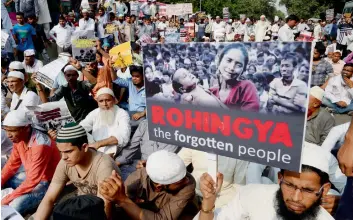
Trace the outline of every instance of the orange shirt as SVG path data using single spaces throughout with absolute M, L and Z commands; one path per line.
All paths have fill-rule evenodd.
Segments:
M 56 146 L 56 143 L 47 135 L 37 130 L 33 130 L 28 144 L 26 147 L 24 142 L 14 143 L 12 152 L 9 159 L 3 169 L 1 175 L 1 185 L 3 186 L 10 178 L 14 176 L 22 163 L 26 173 L 26 178 L 20 186 L 2 200 L 2 203 L 8 204 L 13 200 L 20 196 L 30 192 L 42 181 L 50 181 L 61 158 L 60 154 Z

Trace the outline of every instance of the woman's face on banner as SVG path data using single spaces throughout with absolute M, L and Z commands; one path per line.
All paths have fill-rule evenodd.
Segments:
M 152 81 L 153 79 L 153 73 L 152 69 L 148 67 L 148 68 L 145 69 L 145 74 L 146 78 L 148 81 Z
M 221 75 L 225 80 L 234 79 L 235 79 L 240 75 L 241 75 L 244 69 L 245 61 L 245 57 L 243 53 L 240 49 L 235 48 L 227 51 L 220 63 L 219 68 Z
M 256 70 L 254 66 L 252 64 L 249 68 L 248 73 L 251 74 L 255 74 L 256 72 Z

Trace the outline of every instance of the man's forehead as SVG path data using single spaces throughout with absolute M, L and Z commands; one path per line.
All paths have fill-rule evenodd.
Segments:
M 299 187 L 307 187 L 320 186 L 320 177 L 317 173 L 310 171 L 304 171 L 301 173 L 290 171 L 285 171 L 284 174 L 285 179 L 291 183 L 296 185 Z
M 24 127 L 12 126 L 3 126 L 3 129 L 6 131 L 16 131 L 21 129 L 22 128 Z

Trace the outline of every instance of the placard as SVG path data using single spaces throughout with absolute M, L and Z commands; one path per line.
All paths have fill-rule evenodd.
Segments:
M 230 8 L 227 7 L 223 8 L 223 18 L 224 20 L 228 20 L 230 18 L 229 9 Z
M 37 81 L 48 88 L 53 88 L 53 85 L 55 80 L 57 76 L 61 71 L 64 66 L 67 65 L 68 62 L 66 58 L 65 57 L 61 57 L 57 59 L 40 68 L 36 74 L 36 77 L 35 77 Z
M 87 63 L 92 62 L 96 60 L 96 39 L 94 35 L 94 31 L 90 30 L 86 30 L 84 31 L 80 30 L 76 30 L 71 38 L 72 48 L 72 54 L 75 59 L 84 63 Z
M 326 12 L 326 20 L 330 21 L 333 20 L 334 16 L 334 9 L 327 9 Z
M 169 69 L 172 88 L 165 90 L 160 89 L 168 86 L 146 83 L 147 110 L 149 138 L 154 141 L 176 145 L 211 153 L 295 171 L 300 171 L 300 164 L 306 117 L 306 106 L 295 101 L 295 97 L 307 97 L 309 88 L 306 83 L 294 77 L 296 66 L 300 66 L 297 53 L 289 53 L 301 47 L 303 62 L 311 63 L 311 42 L 295 42 L 291 43 L 273 42 L 257 43 L 203 43 L 156 45 L 148 45 L 143 47 L 143 51 L 163 51 L 170 53 L 170 57 L 174 57 L 177 53 L 184 62 L 175 64 L 175 68 Z M 260 62 L 250 57 L 252 48 L 260 44 L 274 44 L 268 46 L 279 50 L 283 58 L 280 62 L 292 67 L 282 73 L 272 74 L 267 71 L 263 73 L 259 68 L 255 75 L 246 72 L 249 65 L 256 65 Z M 289 91 L 283 91 L 283 81 L 291 81 L 297 86 Z M 152 62 L 150 57 L 144 57 L 144 65 L 152 65 L 158 61 L 156 56 Z M 265 58 L 264 63 L 268 63 L 276 56 L 270 52 Z M 162 99 L 164 92 L 173 94 L 172 100 Z M 157 71 L 163 71 L 164 66 L 155 65 Z M 229 61 L 237 64 L 235 68 L 229 68 Z M 146 81 L 153 80 L 149 77 Z M 184 52 L 188 50 L 188 55 Z M 186 58 L 190 62 L 185 62 Z
M 179 4 L 167 4 L 166 7 L 166 14 L 169 15 L 175 15 L 179 16 L 183 15 L 192 14 L 193 12 L 192 3 L 181 3 Z
M 131 50 L 131 46 L 130 41 L 125 43 L 124 43 L 114 47 L 109 51 L 109 55 L 112 57 L 112 61 L 114 62 L 113 66 L 121 68 L 126 67 L 132 64 L 133 64 L 132 54 Z

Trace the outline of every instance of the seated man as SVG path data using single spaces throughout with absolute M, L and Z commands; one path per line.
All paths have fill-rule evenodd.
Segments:
M 149 156 L 147 163 L 146 168 L 140 169 L 131 174 L 124 183 L 120 177 L 113 172 L 111 176 L 103 181 L 99 186 L 99 192 L 106 200 L 117 203 L 125 212 L 130 219 L 182 219 L 182 217 L 190 216 L 192 217 L 198 212 L 191 209 L 191 204 L 195 195 L 195 188 L 196 184 L 194 179 L 191 174 L 187 173 L 186 168 L 180 157 L 173 153 L 162 150 L 155 152 Z
M 335 121 L 332 115 L 326 110 L 321 108 L 321 104 L 323 97 L 324 91 L 321 87 L 315 86 L 310 89 L 310 93 L 309 100 L 307 120 L 306 126 L 305 141 L 321 146 L 330 131 L 335 125 Z
M 294 98 L 297 94 L 301 94 L 306 95 L 307 85 L 302 81 L 295 78 L 293 73 L 296 68 L 297 64 L 297 59 L 295 54 L 290 53 L 286 53 L 281 61 L 280 70 L 282 77 L 280 78 L 275 78 L 270 84 L 269 98 L 268 105 L 271 110 L 272 107 L 272 112 L 277 113 L 286 113 L 301 112 L 305 112 L 305 109 L 295 104 L 294 103 Z
M 26 106 L 36 106 L 40 104 L 42 104 L 38 95 L 31 91 L 28 91 L 27 87 L 25 85 L 25 78 L 23 73 L 18 71 L 12 71 L 8 73 L 7 81 L 8 87 L 12 93 L 12 99 L 11 103 L 10 110 L 15 110 L 19 109 L 26 110 Z
M 130 123 L 133 134 L 141 121 L 146 118 L 146 96 L 144 84 L 144 80 L 143 71 L 142 67 L 132 65 L 134 66 L 130 66 L 130 71 L 132 78 L 124 79 L 118 77 L 114 82 L 116 84 L 121 87 L 128 88 L 129 96 L 129 114 L 131 117 Z
M 60 159 L 60 154 L 53 141 L 45 134 L 37 130 L 33 129 L 30 125 L 30 121 L 26 117 L 24 110 L 14 110 L 9 112 L 3 123 L 4 128 L 8 137 L 13 143 L 13 147 L 12 152 L 6 164 L 2 170 L 1 177 L 1 187 L 10 188 L 14 189 L 13 192 L 4 197 L 1 202 L 2 205 L 9 205 L 16 209 L 19 213 L 24 214 L 28 211 L 37 207 L 44 196 L 52 179 L 56 167 Z M 25 172 L 16 173 L 19 169 L 23 164 Z
M 353 64 L 345 64 L 342 71 L 341 75 L 335 76 L 329 79 L 326 87 L 324 97 L 322 103 L 329 108 L 332 112 L 340 114 L 349 113 L 351 116 L 353 112 L 353 77 L 352 79 L 353 73 Z
M 331 61 L 330 59 L 329 62 L 332 66 L 333 68 L 333 72 L 335 76 L 340 75 L 345 64 L 345 63 L 341 58 L 342 55 L 340 50 L 335 50 L 337 51 L 334 51 Z
M 56 139 L 57 147 L 61 153 L 62 158 L 56 168 L 55 173 L 49 187 L 48 191 L 39 206 L 35 215 L 36 220 L 48 219 L 51 213 L 55 203 L 58 197 L 66 185 L 70 180 L 78 189 L 78 195 L 94 195 L 103 198 L 98 192 L 98 183 L 109 177 L 113 170 L 120 174 L 120 170 L 109 156 L 95 150 L 89 147 L 86 132 L 82 126 L 76 123 L 70 123 L 66 125 L 59 131 Z M 109 220 L 111 205 L 107 200 L 105 203 L 105 212 Z
M 239 188 L 232 201 L 226 206 L 214 211 L 216 197 L 223 181 L 223 175 L 218 172 L 217 179 L 217 189 L 215 182 L 210 175 L 206 173 L 201 177 L 200 186 L 203 195 L 202 208 L 200 214 L 194 218 L 202 220 L 215 219 L 221 220 L 230 219 L 234 220 L 247 219 L 259 219 L 263 220 L 282 219 L 300 219 L 323 220 L 335 219 L 319 204 L 327 200 L 324 199 L 331 187 L 329 180 L 329 171 L 328 152 L 324 150 L 319 151 L 312 146 L 307 146 L 303 148 L 302 169 L 301 173 L 286 170 L 282 170 L 278 174 L 278 184 L 264 185 L 260 185 L 252 184 Z
M 23 66 L 27 75 L 28 75 L 28 87 L 32 90 L 36 89 L 35 88 L 35 85 L 32 80 L 31 77 L 31 76 L 33 73 L 37 73 L 42 66 L 43 68 L 43 62 L 35 58 L 35 50 L 33 49 L 29 49 L 24 51 L 24 57 Z
M 58 101 L 64 98 L 66 102 L 68 108 L 71 114 L 77 123 L 81 121 L 93 110 L 97 107 L 97 104 L 92 97 L 90 93 L 94 86 L 95 85 L 91 83 L 96 83 L 95 79 L 91 79 L 91 81 L 78 81 L 79 74 L 76 68 L 69 64 L 64 70 L 65 77 L 67 81 L 67 85 L 60 86 L 54 93 L 51 97 L 47 97 L 44 92 L 42 87 L 39 82 L 35 80 L 37 91 L 43 103 L 50 102 Z M 88 74 L 88 72 L 84 70 L 84 74 Z

